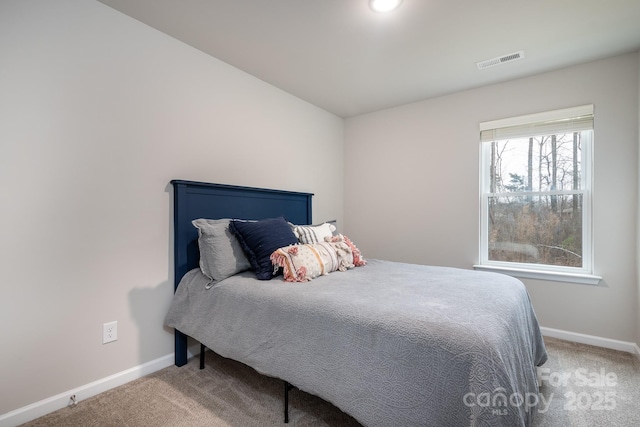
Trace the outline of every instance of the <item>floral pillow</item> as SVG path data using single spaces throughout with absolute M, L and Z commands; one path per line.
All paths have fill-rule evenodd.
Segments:
M 346 236 L 338 235 L 336 236 L 326 237 L 324 242 L 309 244 L 298 244 L 279 248 L 271 254 L 270 259 L 273 265 L 282 268 L 285 281 L 292 282 L 304 282 L 309 281 L 321 275 L 325 275 L 336 270 L 343 271 L 359 266 L 367 265 L 359 250 Z
M 312 244 L 300 244 L 283 247 L 276 250 L 271 254 L 270 258 L 273 265 L 282 268 L 285 281 L 292 282 L 304 282 L 309 281 L 321 275 L 325 275 L 338 269 L 339 263 L 335 250 L 330 243 L 323 242 Z
M 355 266 L 363 266 L 367 264 L 367 262 L 362 256 L 361 252 L 351 240 L 346 236 L 342 236 L 345 243 L 351 248 L 353 255 L 353 262 Z
M 343 235 L 338 235 L 325 238 L 325 242 L 331 246 L 335 252 L 338 260 L 338 271 L 345 271 L 355 267 L 353 260 L 353 252 L 351 248 L 344 240 Z

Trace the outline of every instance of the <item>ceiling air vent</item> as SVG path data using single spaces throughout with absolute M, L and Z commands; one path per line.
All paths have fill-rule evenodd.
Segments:
M 520 51 L 490 59 L 475 63 L 480 70 L 487 68 L 503 64 L 504 63 L 514 61 L 520 59 L 524 57 L 524 51 Z

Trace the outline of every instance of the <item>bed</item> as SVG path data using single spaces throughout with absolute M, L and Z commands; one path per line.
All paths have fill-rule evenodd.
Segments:
M 311 224 L 312 194 L 173 180 L 174 212 L 175 295 L 165 321 L 166 325 L 175 328 L 175 360 L 178 367 L 187 363 L 187 335 L 222 356 L 242 362 L 263 374 L 280 379 L 300 389 L 325 399 L 367 426 L 464 426 L 469 425 L 528 426 L 532 424 L 538 402 L 536 367 L 544 363 L 547 356 L 535 314 L 524 285 L 513 277 L 485 272 L 369 259 L 367 265 L 323 275 L 302 283 L 285 282 L 281 276 L 268 280 L 257 280 L 253 270 L 246 270 L 215 282 L 203 273 L 198 247 L 198 232 L 191 222 L 200 218 L 258 220 L 281 217 L 294 224 Z

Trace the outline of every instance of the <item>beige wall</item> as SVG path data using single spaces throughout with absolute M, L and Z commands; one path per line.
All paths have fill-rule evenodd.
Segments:
M 0 216 L 0 271 L 3 296 L 0 300 L 0 396 L 1 414 L 172 353 L 172 332 L 160 326 L 171 298 L 170 179 L 177 178 L 314 192 L 314 220 L 335 218 L 369 257 L 469 268 L 478 259 L 478 122 L 587 103 L 596 104 L 595 227 L 597 273 L 605 277 L 602 287 L 535 281 L 526 281 L 543 326 L 636 342 L 640 341 L 636 263 L 640 74 L 637 53 L 400 107 L 344 121 L 96 2 L 83 0 L 6 0 L 0 3 L 0 181 L 4 185 Z M 119 339 L 113 344 L 101 345 L 101 323 L 114 320 L 119 322 Z
M 468 268 L 478 262 L 479 192 L 478 178 L 479 162 L 478 123 L 485 121 L 592 103 L 595 107 L 594 233 L 596 273 L 604 278 L 599 286 L 530 280 L 525 280 L 542 326 L 629 342 L 637 342 L 637 303 L 636 241 L 638 186 L 638 103 L 639 67 L 638 54 L 634 53 L 583 65 L 441 97 L 348 119 L 345 126 L 345 230 L 368 257 Z
M 172 332 L 161 325 L 171 299 L 170 196 L 169 181 L 174 178 L 314 192 L 314 220 L 343 219 L 343 120 L 338 118 L 127 17 L 98 2 L 82 0 L 2 0 L 0 6 L 0 180 L 3 189 L 0 213 L 0 267 L 2 294 L 0 301 L 0 415 L 171 353 L 173 349 Z M 119 340 L 102 346 L 102 323 L 117 320 Z

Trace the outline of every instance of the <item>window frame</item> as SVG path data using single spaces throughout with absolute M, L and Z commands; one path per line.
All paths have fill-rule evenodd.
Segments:
M 518 277 L 597 285 L 602 278 L 593 273 L 593 229 L 592 225 L 593 189 L 593 143 L 594 133 L 593 118 L 593 105 L 576 107 L 480 123 L 481 140 L 479 156 L 480 160 L 479 201 L 480 208 L 479 235 L 479 264 L 474 265 L 474 269 L 504 273 Z M 590 128 L 584 128 L 583 123 L 576 126 L 582 126 L 581 135 L 581 190 L 572 190 L 570 194 L 581 194 L 583 198 L 582 221 L 582 267 L 554 266 L 556 265 L 495 261 L 489 259 L 489 225 L 488 220 L 489 198 L 503 193 L 489 193 L 489 160 L 492 141 L 508 139 L 500 136 L 502 128 L 515 133 L 520 132 L 521 137 L 539 136 L 530 127 L 537 124 L 565 122 L 570 126 L 573 118 L 584 118 L 586 114 L 591 116 Z M 567 194 L 567 191 L 538 191 L 526 193 L 532 195 L 559 194 Z M 570 132 L 554 131 L 555 134 Z M 553 133 L 543 133 L 548 136 Z

